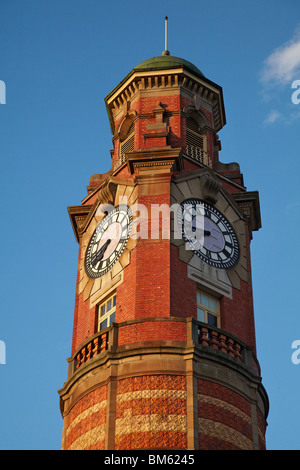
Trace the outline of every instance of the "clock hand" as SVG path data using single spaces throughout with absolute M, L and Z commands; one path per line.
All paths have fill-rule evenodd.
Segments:
M 204 236 L 210 236 L 211 234 L 212 233 L 208 230 L 205 230 L 204 228 L 203 232 Z M 192 223 L 192 232 L 198 231 L 197 230 L 196 224 Z
M 192 232 L 195 232 L 197 229 L 196 221 L 196 217 L 194 215 L 192 218 Z M 204 228 L 204 236 L 210 236 L 211 234 L 212 233 L 208 230 L 205 230 Z
M 94 266 L 98 263 L 97 262 L 101 261 L 108 246 L 111 242 L 111 241 L 112 240 L 108 239 L 96 254 L 96 255 L 91 261 L 91 265 Z

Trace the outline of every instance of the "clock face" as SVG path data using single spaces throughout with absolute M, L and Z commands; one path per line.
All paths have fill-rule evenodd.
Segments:
M 120 257 L 126 245 L 129 238 L 132 225 L 132 213 L 130 208 L 126 206 L 118 206 L 109 212 L 98 224 L 92 236 L 88 245 L 85 257 L 85 269 L 88 276 L 92 278 L 98 278 L 108 272 Z
M 178 223 L 181 228 L 182 236 L 188 246 L 197 256 L 210 265 L 222 269 L 233 267 L 237 262 L 239 258 L 239 243 L 233 228 L 226 218 L 213 206 L 204 201 L 195 198 L 191 198 L 181 202 L 178 214 Z

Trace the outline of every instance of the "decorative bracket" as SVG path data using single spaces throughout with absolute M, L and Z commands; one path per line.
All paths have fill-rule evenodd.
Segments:
M 200 179 L 203 179 L 203 199 L 209 203 L 214 204 L 217 202 L 218 198 L 218 193 L 221 187 L 221 183 L 214 177 L 212 175 L 209 171 L 206 171 L 201 174 Z

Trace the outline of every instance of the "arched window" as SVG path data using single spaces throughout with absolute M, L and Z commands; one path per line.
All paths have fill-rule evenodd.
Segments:
M 134 150 L 134 125 L 133 121 L 128 131 L 126 138 L 125 138 L 122 142 L 120 138 L 119 158 L 119 163 L 120 165 L 124 163 L 125 161 L 125 154 Z
M 119 154 L 118 165 L 122 165 L 125 161 L 125 154 L 134 151 L 134 136 L 135 126 L 134 122 L 137 114 L 135 110 L 130 110 L 124 118 L 120 124 L 118 132 L 119 136 Z
M 186 117 L 186 151 L 189 156 L 197 161 L 202 163 L 207 164 L 208 159 L 207 158 L 207 147 L 206 136 L 201 133 L 200 126 L 197 121 L 190 116 Z

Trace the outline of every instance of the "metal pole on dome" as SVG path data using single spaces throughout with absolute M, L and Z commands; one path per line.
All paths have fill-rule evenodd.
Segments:
M 166 15 L 165 20 L 165 49 L 162 54 L 163 55 L 170 55 L 170 54 L 167 48 L 167 34 L 168 22 L 168 18 Z
M 167 32 L 168 22 L 168 18 L 166 15 L 165 20 L 165 50 L 167 50 Z

